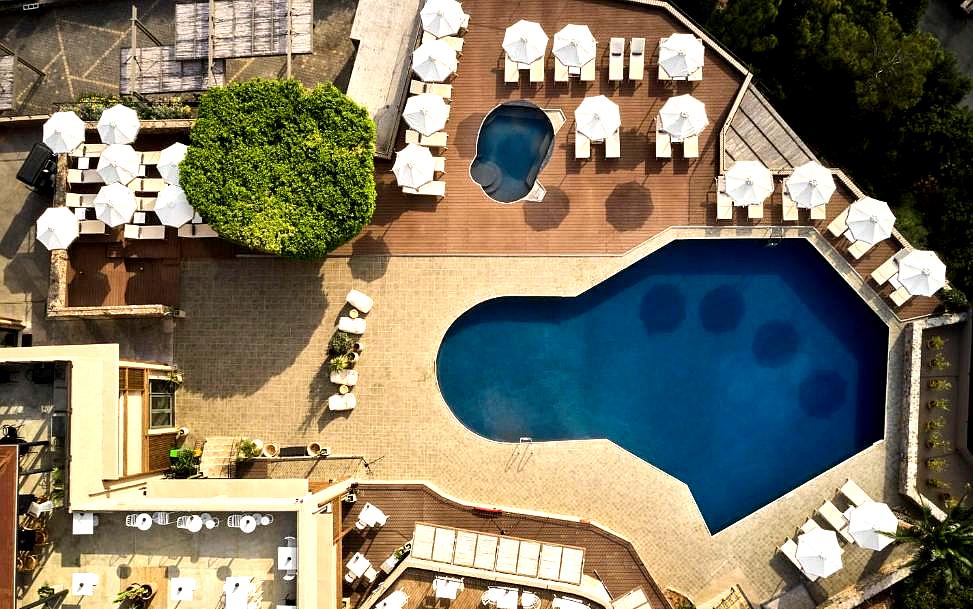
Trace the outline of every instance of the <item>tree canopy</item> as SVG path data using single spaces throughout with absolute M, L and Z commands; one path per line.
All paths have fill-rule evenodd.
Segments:
M 200 100 L 197 120 L 190 133 L 190 147 L 180 167 L 180 182 L 190 202 L 223 238 L 262 251 L 297 258 L 319 258 L 357 235 L 372 218 L 376 197 L 373 162 L 375 127 L 367 112 L 329 83 L 307 90 L 296 80 L 255 80 L 209 89 Z

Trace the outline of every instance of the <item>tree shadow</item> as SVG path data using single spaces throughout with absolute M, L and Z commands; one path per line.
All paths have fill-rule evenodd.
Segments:
M 815 418 L 827 418 L 835 412 L 840 409 L 847 397 L 848 383 L 846 379 L 837 372 L 832 370 L 818 370 L 813 372 L 800 383 L 799 390 L 799 404 L 804 411 Z
M 534 230 L 541 231 L 557 228 L 563 221 L 569 213 L 570 204 L 568 196 L 562 189 L 555 187 L 549 187 L 543 202 L 523 202 L 523 211 L 525 220 Z
M 686 299 L 680 288 L 672 283 L 664 283 L 651 286 L 642 299 L 640 310 L 640 317 L 648 333 L 653 334 L 672 332 L 681 325 L 686 315 Z
M 633 181 L 617 185 L 608 196 L 605 203 L 607 220 L 616 230 L 623 231 L 637 230 L 642 227 L 652 212 L 653 205 L 650 191 L 639 183 Z
M 792 361 L 797 352 L 800 342 L 800 337 L 792 323 L 781 321 L 773 321 L 761 325 L 757 328 L 752 345 L 752 351 L 758 364 L 765 367 L 778 368 Z
M 383 277 L 386 273 L 390 257 L 390 251 L 386 242 L 382 239 L 375 237 L 372 233 L 368 233 L 355 240 L 352 245 L 352 254 L 348 262 L 352 275 L 356 279 L 370 282 Z
M 729 285 L 722 285 L 708 291 L 701 300 L 699 314 L 701 325 L 706 331 L 716 334 L 729 332 L 737 327 L 742 319 L 745 310 L 745 306 L 742 294 L 739 288 Z

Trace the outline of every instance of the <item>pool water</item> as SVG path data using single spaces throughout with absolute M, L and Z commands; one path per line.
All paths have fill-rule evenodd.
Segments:
M 531 102 L 520 100 L 499 105 L 490 112 L 482 123 L 477 140 L 477 153 L 470 167 L 470 175 L 483 189 L 488 196 L 500 202 L 514 202 L 526 196 L 533 187 L 539 172 L 549 159 L 553 149 L 554 133 L 552 124 L 543 111 Z
M 514 441 L 525 435 L 537 440 L 607 438 L 688 484 L 710 530 L 715 533 L 883 437 L 888 329 L 806 240 L 793 238 L 771 247 L 763 240 L 678 240 L 578 297 L 506 297 L 486 301 L 463 314 L 446 333 L 438 355 L 438 376 L 442 394 L 458 418 L 474 432 L 495 440 Z

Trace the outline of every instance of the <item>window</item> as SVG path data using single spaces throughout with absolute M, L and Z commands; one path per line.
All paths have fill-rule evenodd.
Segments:
M 164 379 L 150 379 L 150 417 L 149 428 L 163 428 L 174 427 L 174 390 L 173 383 Z

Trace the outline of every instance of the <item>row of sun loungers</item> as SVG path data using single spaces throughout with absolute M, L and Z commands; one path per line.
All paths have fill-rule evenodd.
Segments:
M 361 314 L 366 314 L 370 312 L 374 305 L 373 299 L 359 290 L 351 289 L 346 296 L 346 303 Z M 353 410 L 357 405 L 357 399 L 352 391 L 344 394 L 339 392 L 328 397 L 328 409 L 332 411 L 344 411 Z M 366 331 L 366 320 L 360 317 L 340 316 L 337 326 L 338 330 L 346 333 L 360 336 Z M 331 383 L 353 387 L 357 384 L 358 372 L 352 369 L 345 369 L 330 374 Z
M 591 146 L 592 140 L 580 132 L 575 132 L 575 157 L 578 159 L 586 159 L 591 157 Z M 618 130 L 613 135 L 603 140 L 605 148 L 605 158 L 620 158 L 620 134 Z
M 717 177 L 717 220 L 732 220 L 734 212 L 734 203 L 726 191 L 725 177 L 721 175 Z M 797 205 L 787 194 L 782 184 L 783 221 L 795 221 L 799 219 Z M 762 219 L 764 211 L 764 203 L 746 206 L 748 219 Z M 825 219 L 826 205 L 821 205 L 809 209 L 809 215 L 812 220 Z
M 410 94 L 415 95 L 426 93 L 431 93 L 442 97 L 447 101 L 451 101 L 452 85 L 443 83 L 428 83 L 418 80 L 412 79 L 410 85 Z

